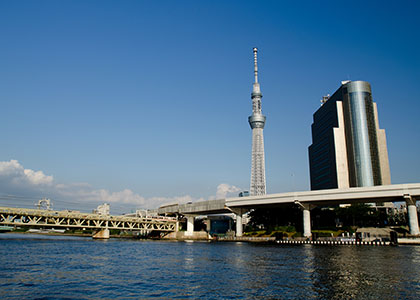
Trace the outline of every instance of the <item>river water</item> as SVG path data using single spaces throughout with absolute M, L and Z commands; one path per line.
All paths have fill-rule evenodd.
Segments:
M 420 299 L 420 246 L 327 246 L 305 245 L 292 246 L 221 242 L 180 242 L 113 239 L 101 241 L 78 237 L 66 237 L 14 234 L 0 234 L 0 299 L 177 299 L 368 299 Z

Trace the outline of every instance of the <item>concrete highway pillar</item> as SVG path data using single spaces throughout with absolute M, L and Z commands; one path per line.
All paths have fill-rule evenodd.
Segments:
M 418 219 L 417 211 L 416 202 L 410 195 L 406 196 L 408 195 L 404 196 L 407 205 L 408 223 L 411 236 L 412 235 L 420 235 Z
M 192 236 L 194 232 L 194 216 L 187 216 L 187 230 L 185 234 L 185 235 L 190 236 Z
M 304 204 L 297 200 L 295 200 L 295 204 L 299 205 L 303 212 L 303 236 L 309 238 L 312 236 L 311 230 L 311 226 L 310 209 L 314 207 L 308 204 Z
M 248 210 L 246 209 L 239 208 L 235 208 L 230 210 L 236 215 L 236 237 L 242 237 L 243 235 L 243 217 L 246 212 L 248 212 Z
M 211 221 L 210 217 L 207 217 L 206 224 L 206 230 L 209 234 L 211 231 Z
M 242 237 L 243 235 L 243 227 L 242 212 L 236 214 L 236 237 Z
M 312 236 L 311 229 L 311 224 L 310 211 L 309 206 L 303 209 L 303 236 L 309 238 Z

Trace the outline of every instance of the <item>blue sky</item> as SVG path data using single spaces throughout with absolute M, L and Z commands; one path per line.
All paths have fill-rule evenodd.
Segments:
M 371 83 L 374 101 L 378 104 L 380 126 L 386 130 L 393 183 L 420 182 L 420 125 L 418 121 L 420 94 L 418 82 L 420 78 L 419 2 L 415 1 L 179 1 L 2 1 L 0 5 L 0 98 L 1 108 L 0 187 L 4 196 L 0 204 L 13 205 L 11 195 L 20 197 L 16 204 L 29 206 L 40 197 L 49 197 L 64 207 L 90 209 L 93 202 L 109 201 L 116 212 L 140 207 L 154 208 L 164 202 L 206 199 L 222 195 L 236 194 L 238 189 L 249 189 L 252 134 L 246 119 L 251 113 L 251 94 L 253 76 L 252 47 L 259 47 L 260 82 L 263 95 L 263 111 L 267 118 L 265 137 L 267 193 L 309 189 L 308 147 L 311 143 L 310 125 L 323 95 L 334 92 L 343 80 L 365 80 Z

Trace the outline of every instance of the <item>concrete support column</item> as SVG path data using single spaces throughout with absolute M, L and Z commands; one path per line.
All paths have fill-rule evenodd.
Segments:
M 194 216 L 187 216 L 187 233 L 186 231 L 185 235 L 190 236 L 192 236 L 194 232 Z
M 407 205 L 408 223 L 411 236 L 412 235 L 420 235 L 418 219 L 417 211 L 416 202 L 411 196 L 407 195 L 405 196 L 404 197 Z
M 211 230 L 211 221 L 210 217 L 207 217 L 206 224 L 206 230 L 209 234 Z
M 303 236 L 309 238 L 312 236 L 311 229 L 311 223 L 310 212 L 309 205 L 308 207 L 303 209 Z
M 236 237 L 242 237 L 243 235 L 243 228 L 242 213 L 238 213 L 237 215 L 236 213 Z
M 310 209 L 315 207 L 309 204 L 304 204 L 297 200 L 295 200 L 295 204 L 299 205 L 303 212 L 303 236 L 307 238 L 310 238 L 312 235 L 311 230 L 311 226 Z
M 249 211 L 248 209 L 240 208 L 235 208 L 230 210 L 236 215 L 236 237 L 242 237 L 243 235 L 243 216 Z

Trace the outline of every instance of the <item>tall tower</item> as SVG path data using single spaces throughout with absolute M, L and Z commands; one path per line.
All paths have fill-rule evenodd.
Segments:
M 258 82 L 257 48 L 253 48 L 254 58 L 254 77 L 255 79 L 251 96 L 252 100 L 252 115 L 247 118 L 252 129 L 252 163 L 251 172 L 250 195 L 265 195 L 266 193 L 265 164 L 263 130 L 265 124 L 266 118 L 262 113 L 261 100 L 262 96 L 259 83 Z

